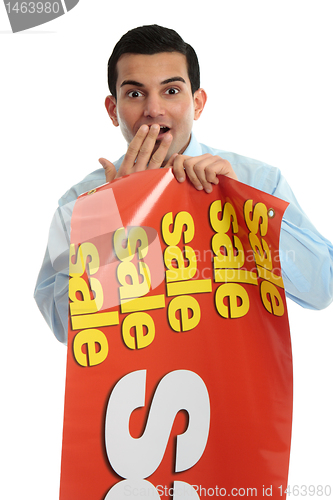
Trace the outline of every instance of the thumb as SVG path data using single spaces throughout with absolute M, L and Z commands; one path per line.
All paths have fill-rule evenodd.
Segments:
M 108 160 L 104 158 L 100 158 L 99 161 L 99 162 L 105 170 L 106 182 L 111 182 L 115 177 L 117 173 L 115 166 L 109 161 Z

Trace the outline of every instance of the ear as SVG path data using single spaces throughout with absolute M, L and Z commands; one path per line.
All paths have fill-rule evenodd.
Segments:
M 105 102 L 105 106 L 109 116 L 111 119 L 114 126 L 119 126 L 119 124 L 117 114 L 117 106 L 116 99 L 114 96 L 110 95 L 106 97 Z
M 207 99 L 207 95 L 204 89 L 200 88 L 194 93 L 193 99 L 194 97 L 194 120 L 198 120 L 205 106 Z

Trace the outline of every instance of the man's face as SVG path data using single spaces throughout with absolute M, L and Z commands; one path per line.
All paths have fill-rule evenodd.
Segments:
M 154 151 L 156 150 L 164 134 L 169 131 L 173 138 L 165 160 L 168 160 L 173 153 L 182 153 L 186 148 L 189 142 L 193 121 L 199 118 L 206 101 L 206 95 L 201 88 L 192 96 L 191 85 L 188 75 L 186 58 L 183 54 L 176 52 L 164 52 L 152 55 L 132 54 L 123 54 L 117 64 L 118 76 L 116 86 L 117 98 L 110 96 L 107 108 L 112 121 L 115 126 L 120 126 L 122 134 L 129 145 L 141 125 L 159 124 L 161 128 Z

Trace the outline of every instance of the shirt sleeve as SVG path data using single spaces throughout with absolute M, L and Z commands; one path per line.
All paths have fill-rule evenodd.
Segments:
M 276 169 L 276 186 L 272 193 L 276 197 L 283 199 L 289 203 L 282 220 L 280 239 L 280 259 L 286 295 L 301 306 L 312 309 L 322 309 L 328 306 L 333 300 L 333 245 L 319 233 L 299 205 L 289 185 L 280 172 Z
M 47 248 L 40 272 L 37 280 L 34 297 L 42 315 L 58 340 L 66 345 L 67 344 L 68 324 L 68 268 L 63 270 L 63 272 L 57 271 L 53 268 L 50 258 L 48 248 Z
M 73 209 L 76 200 L 79 195 L 101 185 L 105 182 L 105 176 L 104 169 L 100 168 L 87 176 L 80 182 L 71 188 L 60 198 L 58 208 L 54 215 L 50 227 L 47 247 L 42 265 L 37 280 L 34 293 L 34 298 L 44 318 L 58 340 L 65 344 L 67 343 L 68 329 L 68 298 L 69 264 L 70 226 Z M 120 159 L 115 165 L 119 164 Z
M 35 288 L 34 297 L 39 308 L 44 318 L 58 340 L 65 344 L 67 343 L 68 325 L 68 293 L 69 259 L 70 229 L 70 222 L 75 200 L 57 209 L 52 220 L 49 232 L 47 247 L 41 269 L 40 270 Z

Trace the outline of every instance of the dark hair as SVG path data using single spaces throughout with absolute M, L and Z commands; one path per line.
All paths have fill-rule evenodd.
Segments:
M 186 56 L 187 62 L 187 68 L 193 94 L 200 86 L 200 70 L 197 56 L 193 48 L 182 39 L 176 31 L 156 25 L 140 26 L 125 33 L 114 47 L 112 54 L 108 62 L 108 84 L 111 94 L 116 97 L 116 90 L 117 72 L 116 65 L 120 57 L 126 53 L 151 55 L 163 52 L 178 52 Z

